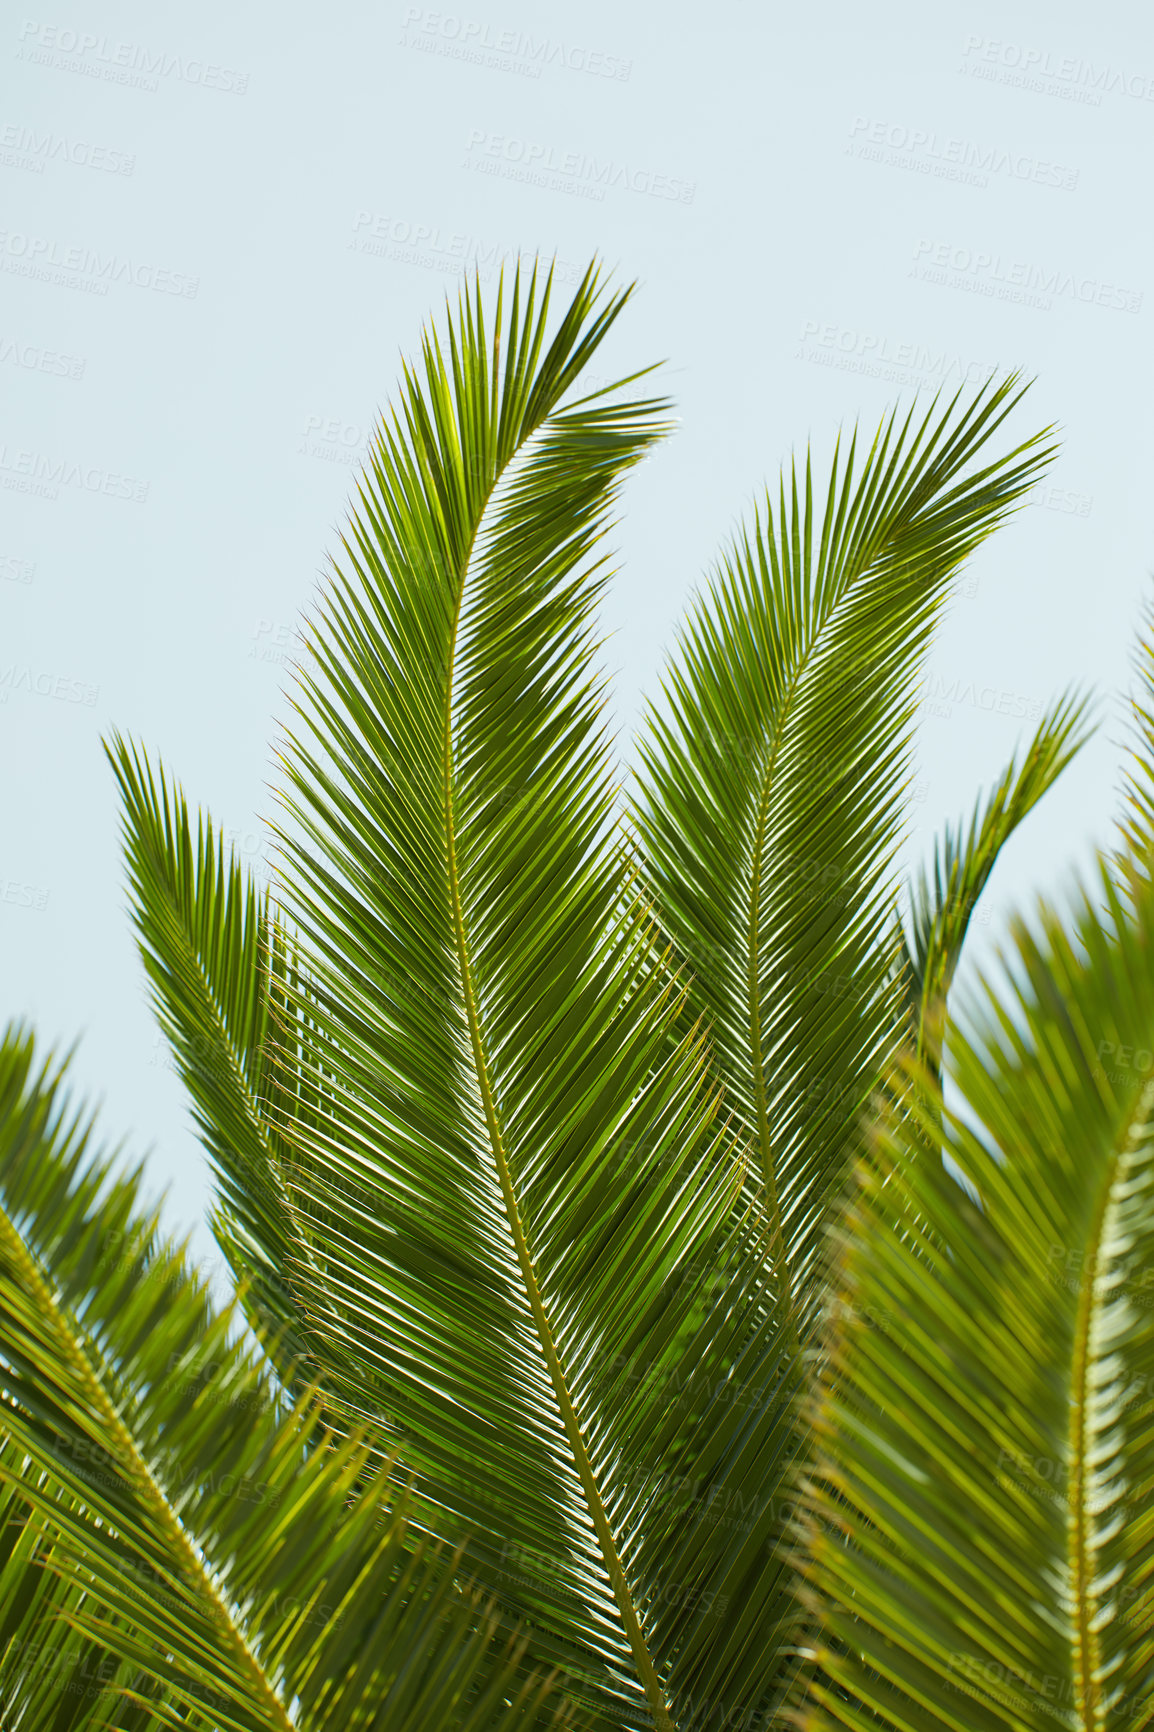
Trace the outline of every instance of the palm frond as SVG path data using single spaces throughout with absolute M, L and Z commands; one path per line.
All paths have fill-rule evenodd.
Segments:
M 340 1725 L 361 1732 L 439 1728 L 477 1732 L 557 1722 L 557 1679 L 526 1675 L 523 1634 L 504 1631 L 501 1612 L 459 1588 L 460 1559 L 409 1532 L 407 1492 L 385 1472 L 371 1473 L 365 1438 L 319 1438 L 314 1394 L 288 1403 L 254 1349 L 236 1338 L 236 1307 L 214 1312 L 205 1287 L 139 1204 L 139 1173 L 116 1174 L 113 1160 L 91 1154 L 91 1123 L 69 1109 L 58 1070 L 35 1071 L 31 1038 L 10 1030 L 0 1047 L 0 1568 L 14 1594 L 5 1603 L 0 1678 L 9 1724 L 37 1728 L 103 1725 L 111 1706 L 123 1728 L 175 1726 L 234 1732 Z
M 145 753 L 116 736 L 105 746 L 121 792 L 125 853 L 140 953 L 152 986 L 153 1005 L 189 1095 L 199 1134 L 217 1179 L 214 1232 L 243 1291 L 246 1312 L 265 1338 L 276 1339 L 281 1371 L 309 1366 L 308 1320 L 291 1282 L 294 1264 L 312 1260 L 306 1230 L 295 1210 L 286 1173 L 295 1158 L 268 1107 L 273 1098 L 295 1119 L 310 1110 L 290 1067 L 291 1041 L 285 1037 L 286 1007 L 283 983 L 293 969 L 292 943 L 267 890 L 262 895 L 203 811 L 194 825 L 182 791 L 169 785 L 162 765 L 155 776 Z
M 706 1691 L 718 1713 L 756 1704 L 782 1616 L 774 1506 L 730 1527 L 709 1497 L 751 1496 L 781 1440 L 770 1393 L 783 1381 L 780 1334 L 757 1210 L 734 1211 L 742 1172 L 709 1075 L 703 1042 L 654 951 L 653 919 L 617 821 L 592 614 L 608 574 L 602 546 L 622 478 L 662 432 L 667 405 L 607 390 L 574 400 L 580 374 L 619 314 L 628 292 L 605 299 L 592 269 L 549 334 L 549 289 L 517 275 L 489 334 L 478 288 L 424 345 L 421 374 L 407 368 L 398 406 L 377 433 L 342 553 L 314 619 L 283 755 L 282 900 L 299 940 L 299 985 L 285 994 L 303 1084 L 315 1083 L 315 1115 L 275 1114 L 296 1158 L 290 1188 L 316 1267 L 289 1253 L 326 1389 L 386 1427 L 415 1473 L 420 1520 L 454 1546 L 468 1538 L 467 1568 L 533 1629 L 530 1654 L 582 1677 L 584 1698 L 606 1726 L 635 1711 L 667 1729 Z M 712 1288 L 713 1264 L 733 1270 L 725 1293 Z M 749 1390 L 743 1406 L 724 1399 L 737 1381 Z M 670 1468 L 693 1495 L 670 1497 Z
M 804 1338 L 817 1289 L 827 1207 L 857 1148 L 856 1129 L 900 1020 L 886 943 L 896 894 L 892 871 L 912 742 L 915 673 L 954 572 L 1014 507 L 1054 453 L 1044 431 L 993 461 L 978 459 L 1022 395 L 1011 378 L 959 406 L 960 393 L 942 409 L 883 422 L 858 471 L 858 438 L 835 450 L 827 487 L 815 486 L 808 455 L 800 479 L 795 466 L 734 542 L 686 628 L 641 742 L 640 792 L 632 807 L 648 879 L 678 959 L 692 972 L 691 1004 L 707 1019 L 726 1094 L 753 1146 L 751 1176 L 770 1218 L 781 1290 Z
M 1047 792 L 1087 738 L 1083 724 L 1087 704 L 1068 695 L 1043 718 L 1020 763 L 1013 759 L 992 793 L 976 805 L 967 830 L 950 825 L 935 845 L 932 872 L 922 868 L 911 890 L 909 928 L 900 935 L 899 944 L 908 1028 L 917 1052 L 935 1066 L 940 1063 L 940 1025 L 973 911 L 988 881 L 1001 850 L 1021 822 Z
M 3 1410 L 0 1406 L 0 1724 L 29 1732 L 105 1732 L 111 1702 L 116 1704 L 117 1724 L 127 1732 L 156 1732 L 166 1723 L 144 1704 L 149 1694 L 159 1694 L 153 1680 L 102 1642 L 90 1640 L 70 1622 L 85 1594 L 83 1580 L 68 1561 L 65 1568 L 52 1568 L 53 1528 L 19 1492 L 20 1481 L 30 1476 L 42 1481 L 45 1470 L 23 1454 L 3 1432 Z M 211 1732 L 208 1719 L 188 1717 L 187 1724 Z M 53 1498 L 60 1501 L 67 1495 L 57 1486 Z
M 839 1234 L 840 1268 L 830 1312 L 825 1373 L 814 1411 L 815 1458 L 809 1491 L 805 1565 L 820 1626 L 801 1725 L 929 1732 L 934 1728 L 1144 1727 L 1154 1712 L 1154 1319 L 1149 1300 L 1154 1251 L 1154 896 L 1148 883 L 1129 909 L 1105 866 L 1070 927 L 1043 907 L 1036 932 L 1019 923 L 1004 993 L 989 987 L 947 1028 L 946 1059 L 966 1120 L 944 1109 L 929 1074 L 915 1066 L 902 1109 L 878 1134 Z M 940 1130 L 961 1181 L 936 1157 Z

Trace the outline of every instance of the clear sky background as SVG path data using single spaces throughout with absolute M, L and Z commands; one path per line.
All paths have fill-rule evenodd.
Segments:
M 604 352 L 604 374 L 664 359 L 680 429 L 628 484 L 619 576 L 604 609 L 623 753 L 690 593 L 762 486 L 807 439 L 824 467 L 839 427 L 943 385 L 1019 367 L 1038 381 L 1014 419 L 1021 435 L 1057 420 L 1065 443 L 1048 485 L 970 566 L 927 660 L 909 862 L 996 777 L 1049 697 L 1076 680 L 1101 692 L 1100 733 L 1009 849 L 978 912 L 968 974 L 993 952 L 1009 912 L 1061 887 L 1113 826 L 1134 629 L 1150 579 L 1152 236 L 1146 213 L 1154 120 L 1154 41 L 1140 5 L 825 6 L 796 9 L 468 1 L 460 12 L 339 0 L 325 7 L 209 0 L 194 8 L 78 0 L 65 12 L 7 13 L 0 29 L 0 996 L 0 1015 L 30 1017 L 45 1045 L 79 1040 L 74 1079 L 102 1108 L 105 1134 L 126 1138 L 207 1260 L 207 1171 L 149 1010 L 127 911 L 116 792 L 99 740 L 115 726 L 148 746 L 262 869 L 271 752 L 297 617 L 334 547 L 360 450 L 406 354 L 468 261 L 493 283 L 498 259 L 541 250 L 573 281 L 594 252 L 641 290 Z

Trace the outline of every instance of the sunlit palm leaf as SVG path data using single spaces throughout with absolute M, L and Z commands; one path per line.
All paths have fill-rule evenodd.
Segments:
M 953 574 L 1029 488 L 1053 453 L 1043 433 L 979 468 L 984 449 L 1018 399 L 1013 378 L 982 392 L 963 410 L 956 396 L 942 411 L 882 424 L 858 473 L 857 435 L 844 458 L 839 441 L 825 491 L 794 471 L 736 540 L 687 627 L 642 741 L 636 821 L 648 873 L 666 926 L 693 975 L 692 1002 L 708 1019 L 727 1096 L 752 1140 L 751 1183 L 759 1184 L 771 1219 L 779 1277 L 805 1329 L 818 1282 L 826 1207 L 857 1146 L 855 1129 L 900 1020 L 886 939 L 896 894 L 892 873 L 913 735 L 916 672 Z
M 147 1708 L 123 1697 L 125 1688 L 140 1693 L 155 1688 L 147 1674 L 117 1656 L 114 1649 L 90 1640 L 67 1621 L 85 1592 L 82 1579 L 71 1564 L 62 1572 L 51 1567 L 52 1528 L 19 1493 L 19 1482 L 30 1475 L 42 1479 L 44 1470 L 26 1458 L 3 1433 L 3 1409 L 0 1405 L 0 1630 L 0 1724 L 29 1732 L 103 1732 L 114 1703 L 117 1725 L 127 1732 L 156 1732 L 164 1723 Z M 212 1732 L 208 1719 L 189 1719 L 188 1724 Z M 57 1486 L 54 1499 L 66 1496 Z
M 757 1217 L 733 1217 L 741 1173 L 721 1122 L 703 1048 L 653 951 L 653 923 L 614 817 L 616 791 L 602 723 L 593 611 L 606 578 L 602 544 L 621 479 L 664 426 L 665 404 L 603 392 L 573 401 L 575 383 L 626 299 L 604 300 L 591 271 L 549 337 L 545 298 L 519 279 L 489 338 L 478 292 L 424 349 L 422 377 L 407 371 L 398 409 L 376 438 L 341 561 L 312 624 L 293 733 L 287 743 L 283 882 L 310 996 L 288 989 L 294 1034 L 325 1097 L 310 1125 L 284 1112 L 280 1129 L 299 1157 L 291 1190 L 324 1283 L 298 1258 L 290 1275 L 309 1312 L 312 1349 L 353 1413 L 365 1407 L 401 1441 L 431 1531 L 469 1543 L 469 1569 L 535 1626 L 532 1651 L 580 1671 L 605 1723 L 648 1706 L 660 1727 L 707 1690 L 718 1713 L 759 1701 L 779 1608 L 769 1586 L 779 1511 L 766 1507 L 731 1528 L 710 1508 L 708 1492 L 752 1494 L 777 1433 L 767 1394 L 781 1376 L 780 1341 Z M 702 1306 L 703 1266 L 729 1258 L 729 1289 Z M 738 1375 L 748 1384 L 744 1408 L 715 1393 Z M 688 1509 L 669 1496 L 670 1475 L 696 1487 Z
M 932 873 L 922 869 L 912 890 L 909 925 L 900 942 L 908 1029 L 918 1053 L 934 1066 L 940 1061 L 940 1023 L 975 905 L 984 890 L 1002 847 L 1084 743 L 1085 705 L 1068 696 L 1043 718 L 1020 764 L 1012 760 L 994 791 L 976 805 L 967 831 L 949 826 L 935 846 Z
M 309 1364 L 308 1325 L 290 1279 L 294 1262 L 312 1259 L 307 1236 L 293 1205 L 285 1171 L 295 1159 L 267 1108 L 274 1097 L 296 1118 L 310 1110 L 289 1064 L 292 1044 L 285 1038 L 284 980 L 292 966 L 291 947 L 267 891 L 262 896 L 203 812 L 194 825 L 181 790 L 169 787 L 162 767 L 155 776 L 144 753 L 115 736 L 107 749 L 122 794 L 125 847 L 140 952 L 153 987 L 153 1002 L 189 1094 L 200 1135 L 219 1182 L 214 1230 L 229 1259 L 234 1277 L 244 1282 L 244 1304 L 254 1324 L 278 1333 L 281 1366 Z M 279 1038 L 273 1039 L 273 1016 L 278 1009 Z
M 6 1588 L 0 1678 L 9 1725 L 39 1729 L 114 1723 L 128 1729 L 171 1725 L 235 1732 L 346 1727 L 361 1732 L 496 1731 L 537 1724 L 556 1699 L 551 1681 L 524 1677 L 524 1638 L 506 1653 L 495 1613 L 455 1586 L 461 1562 L 407 1536 L 405 1495 L 383 1474 L 369 1475 L 367 1445 L 354 1438 L 319 1446 L 314 1405 L 307 1395 L 290 1410 L 252 1348 L 235 1340 L 235 1308 L 214 1313 L 205 1287 L 138 1205 L 139 1174 L 117 1177 L 109 1160 L 90 1155 L 90 1124 L 71 1112 L 49 1067 L 34 1073 L 32 1041 L 13 1031 L 0 1042 L 0 1564 Z M 96 1676 L 105 1690 L 72 1687 Z
M 1037 936 L 1018 926 L 1009 1004 L 991 992 L 947 1028 L 946 1061 L 967 1122 L 917 1092 L 933 1086 L 923 1075 L 862 1166 L 857 1196 L 844 1222 L 823 1389 L 817 1402 L 807 1570 L 822 1627 L 804 1725 L 903 1729 L 1144 1727 L 1154 1715 L 1154 1317 L 1154 897 L 1148 884 L 1130 910 L 1105 871 L 1071 931 L 1044 910 Z M 941 1118 L 948 1150 L 968 1189 L 935 1157 Z

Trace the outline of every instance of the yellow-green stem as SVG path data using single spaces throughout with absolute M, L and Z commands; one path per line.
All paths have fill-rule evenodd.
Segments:
M 496 1109 L 480 1024 L 458 869 L 453 799 L 453 668 L 465 586 L 462 572 L 449 651 L 449 677 L 443 741 L 443 769 L 446 793 L 446 836 L 448 875 L 456 946 L 472 1052 L 487 1130 L 518 1262 L 567 1437 L 638 1674 L 653 1713 L 656 1732 L 676 1732 L 631 1593 L 577 1417 L 549 1322 L 523 1227 L 500 1123 Z

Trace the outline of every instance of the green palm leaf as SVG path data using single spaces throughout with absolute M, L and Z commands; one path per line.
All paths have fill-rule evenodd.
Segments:
M 817 1403 L 806 1567 L 821 1628 L 802 1725 L 922 1729 L 1145 1726 L 1154 1714 L 1154 1327 L 1149 1284 L 1154 1261 L 1154 896 L 1148 883 L 1129 907 L 1103 867 L 1098 913 L 1087 896 L 1070 931 L 1043 908 L 1038 934 L 1017 927 L 1011 1003 L 1000 1003 L 991 989 L 947 1033 L 947 1063 L 965 1118 L 943 1110 L 924 1071 L 867 1158 L 839 1237 L 841 1255 L 823 1385 Z M 935 1158 L 940 1127 L 966 1188 Z
M 194 827 L 181 790 L 169 787 L 162 767 L 155 777 L 145 754 L 116 736 L 107 750 L 121 791 L 126 862 L 141 956 L 153 987 L 154 1007 L 190 1096 L 199 1133 L 218 1180 L 214 1231 L 239 1282 L 251 1323 L 278 1340 L 278 1370 L 310 1364 L 307 1323 L 291 1280 L 296 1262 L 313 1263 L 308 1237 L 293 1204 L 288 1174 L 295 1158 L 267 1106 L 274 1097 L 296 1119 L 309 1112 L 309 1103 L 289 1065 L 292 1043 L 283 1033 L 287 1012 L 283 983 L 294 967 L 290 942 L 267 891 L 262 897 L 203 812 Z
M 110 1702 L 116 1700 L 119 1726 L 130 1732 L 153 1732 L 164 1723 L 138 1698 L 157 1689 L 147 1674 L 117 1656 L 113 1647 L 88 1639 L 68 1621 L 76 1612 L 86 1589 L 74 1567 L 52 1568 L 52 1527 L 18 1491 L 22 1478 L 43 1479 L 44 1471 L 5 1437 L 0 1440 L 0 1722 L 27 1732 L 80 1732 L 107 1727 Z M 210 1732 L 209 1721 L 187 1721 Z M 132 1690 L 138 1700 L 129 1702 L 122 1692 Z M 66 1496 L 58 1486 L 53 1494 L 58 1501 Z
M 976 461 L 1019 398 L 1013 378 L 982 392 L 963 411 L 956 396 L 942 411 L 882 424 L 857 474 L 857 435 L 844 459 L 839 441 L 824 494 L 814 485 L 808 455 L 802 482 L 795 470 L 736 540 L 690 620 L 641 744 L 640 791 L 633 810 L 649 880 L 679 958 L 693 971 L 692 1004 L 708 1020 L 727 1097 L 752 1142 L 751 1183 L 759 1187 L 770 1218 L 782 1294 L 804 1337 L 819 1282 L 826 1208 L 857 1146 L 855 1127 L 900 1025 L 887 938 L 896 890 L 891 876 L 912 739 L 915 672 L 953 575 L 1032 484 L 1053 453 L 1044 432 L 978 468 Z
M 534 1629 L 531 1652 L 584 1676 L 586 1698 L 608 1725 L 628 1711 L 683 1725 L 703 1700 L 725 1713 L 760 1701 L 780 1614 L 772 1555 L 781 1512 L 764 1506 L 739 1525 L 722 1522 L 710 1498 L 754 1493 L 782 1445 L 768 1394 L 785 1373 L 757 1211 L 734 1212 L 741 1176 L 709 1077 L 705 1049 L 654 950 L 653 919 L 617 821 L 592 615 L 607 573 L 601 547 L 622 477 L 663 429 L 665 404 L 602 391 L 573 401 L 575 383 L 628 297 L 604 299 L 592 270 L 548 337 L 548 296 L 518 280 L 489 337 L 478 292 L 424 348 L 422 377 L 407 370 L 398 410 L 380 429 L 340 563 L 309 633 L 312 652 L 283 754 L 287 822 L 281 834 L 286 908 L 299 935 L 299 980 L 287 988 L 288 1022 L 316 1113 L 271 1109 L 296 1159 L 290 1189 L 311 1253 L 289 1255 L 315 1361 L 352 1416 L 369 1408 L 415 1471 L 421 1521 L 454 1545 L 468 1539 L 468 1568 Z M 727 1290 L 703 1301 L 705 1279 L 670 1280 L 718 1260 L 733 1270 Z M 718 1398 L 718 1386 L 741 1380 L 745 1404 Z M 688 1506 L 669 1494 L 670 1478 L 696 1488 Z
M 525 1677 L 523 1636 L 509 1648 L 500 1638 L 500 1615 L 454 1585 L 461 1561 L 408 1534 L 407 1495 L 384 1473 L 370 1473 L 368 1442 L 357 1437 L 319 1441 L 314 1400 L 287 1404 L 252 1348 L 235 1339 L 235 1307 L 214 1314 L 205 1288 L 138 1205 L 139 1173 L 116 1177 L 111 1160 L 90 1154 L 91 1125 L 68 1110 L 57 1071 L 35 1074 L 32 1041 L 11 1030 L 0 1043 L 0 1568 L 4 1587 L 0 1692 L 10 1724 L 38 1728 L 105 1725 L 111 1711 L 122 1728 L 177 1726 L 237 1732 L 339 1725 L 365 1731 L 446 1727 L 489 1732 L 534 1724 L 557 1704 L 553 1680 Z
M 901 934 L 899 944 L 908 1028 L 917 1052 L 935 1066 L 940 1063 L 940 1023 L 974 908 L 988 881 L 1002 847 L 1029 812 L 1034 808 L 1083 744 L 1085 704 L 1067 696 L 1043 718 L 1020 764 L 1012 760 L 992 794 L 976 805 L 967 831 L 949 826 L 935 846 L 932 873 L 922 870 L 913 886 L 908 933 Z

